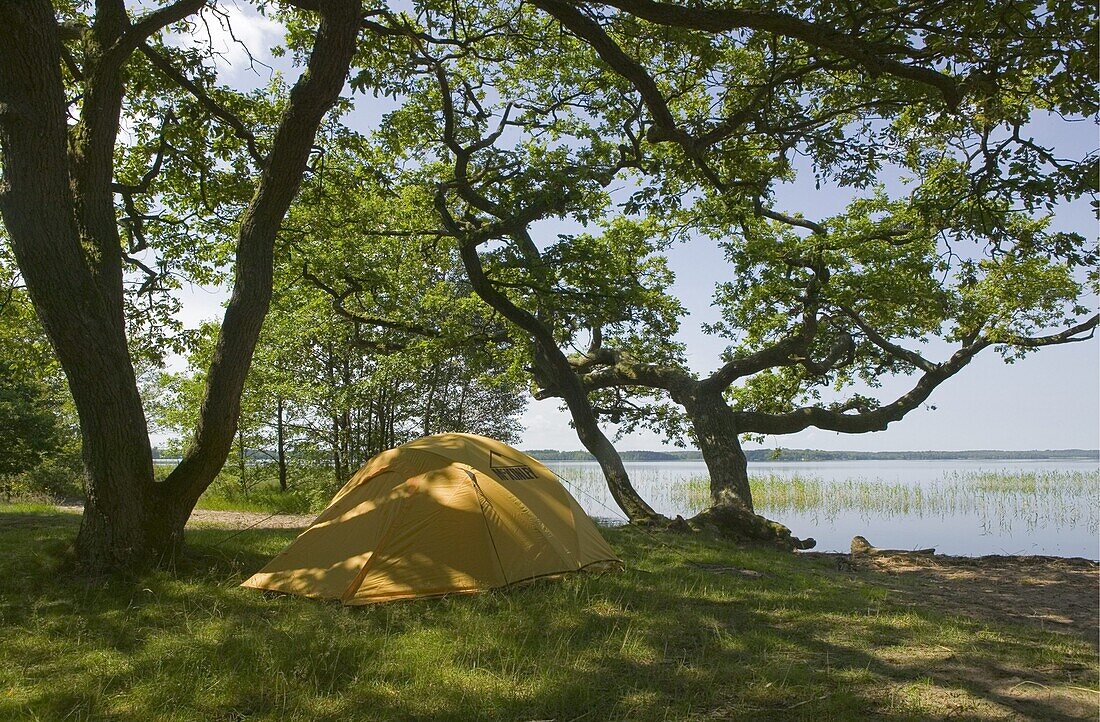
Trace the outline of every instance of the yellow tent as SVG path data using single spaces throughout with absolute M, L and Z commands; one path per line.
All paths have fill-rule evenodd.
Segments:
M 487 589 L 601 565 L 622 565 L 594 524 L 550 470 L 532 458 L 498 441 L 468 434 L 443 434 L 425 437 L 383 453 L 368 461 L 333 498 L 328 507 L 296 540 L 241 586 L 337 600 L 350 605 Z

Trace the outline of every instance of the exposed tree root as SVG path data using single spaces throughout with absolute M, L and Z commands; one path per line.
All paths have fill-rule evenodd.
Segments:
M 781 524 L 754 513 L 740 505 L 724 504 L 711 507 L 686 521 L 678 517 L 677 522 L 685 527 L 695 530 L 710 529 L 722 536 L 742 541 L 773 544 L 785 550 L 810 549 L 816 546 L 816 541 L 810 537 L 804 540 L 794 537 L 789 528 Z

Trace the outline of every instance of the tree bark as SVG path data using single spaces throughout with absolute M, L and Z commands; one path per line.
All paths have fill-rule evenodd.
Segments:
M 238 467 L 240 478 L 239 485 L 242 492 L 247 492 L 248 487 L 246 475 L 247 471 L 246 466 L 246 454 L 244 434 L 244 428 L 239 426 L 237 433 L 238 457 Z
M 138 554 L 156 542 L 158 496 L 153 484 L 152 456 L 144 415 L 123 328 L 115 320 L 114 305 L 108 303 L 86 261 L 79 228 L 67 153 L 66 104 L 60 69 L 60 38 L 51 3 L 41 0 L 0 4 L 0 151 L 3 155 L 4 178 L 0 193 L 0 208 L 17 260 L 37 312 L 66 373 L 80 420 L 87 493 L 86 509 L 76 544 L 77 554 L 92 567 L 105 567 Z
M 720 389 L 714 389 L 704 382 L 695 384 L 688 393 L 674 394 L 673 398 L 684 408 L 690 420 L 710 478 L 711 505 L 741 505 L 748 511 L 754 511 L 747 470 L 747 459 L 740 444 L 735 413 L 726 402 Z
M 331 441 L 334 470 L 334 477 L 336 486 L 340 487 L 346 482 L 341 440 L 340 417 L 336 414 L 332 414 L 331 421 L 332 434 Z
M 472 287 L 479 297 L 503 316 L 529 334 L 534 348 L 534 370 L 537 381 L 544 387 L 553 387 L 559 391 L 558 395 L 565 401 L 582 445 L 596 458 L 603 471 L 612 496 L 631 522 L 649 523 L 661 518 L 634 489 L 617 450 L 600 428 L 585 388 L 548 328 L 538 318 L 512 303 L 506 296 L 496 289 L 485 274 L 476 245 L 464 242 L 460 248 L 460 253 Z
M 568 408 L 578 437 L 582 444 L 595 458 L 600 466 L 613 498 L 631 522 L 653 522 L 661 517 L 637 492 L 633 486 L 620 456 L 612 443 L 599 427 L 596 415 L 580 380 L 569 365 L 567 360 L 555 343 L 553 350 L 560 359 L 545 359 L 545 349 L 540 349 L 536 355 L 543 355 L 542 361 L 535 361 L 555 377 L 555 385 Z
M 360 11 L 359 0 L 347 0 L 322 4 L 322 18 L 306 70 L 291 90 L 289 104 L 282 118 L 255 193 L 242 217 L 238 240 L 233 292 L 227 306 L 207 380 L 206 391 L 194 442 L 166 483 L 193 506 L 225 462 L 239 416 L 242 389 L 272 294 L 275 237 L 299 188 L 318 127 L 340 95 L 356 45 Z

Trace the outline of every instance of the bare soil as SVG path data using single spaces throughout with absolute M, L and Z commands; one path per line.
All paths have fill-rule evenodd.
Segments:
M 993 624 L 1009 622 L 1034 626 L 1087 640 L 1095 648 L 1100 649 L 1100 565 L 1088 559 L 1039 556 L 999 556 L 967 557 L 882 551 L 855 555 L 803 552 L 810 556 L 828 558 L 852 576 L 889 590 L 893 602 L 929 608 Z M 1036 667 L 1002 664 L 976 665 L 949 647 L 928 648 L 926 659 L 916 656 L 907 648 L 898 659 L 881 659 L 896 675 L 914 674 L 952 684 L 920 686 L 920 698 L 940 711 L 935 718 L 1061 720 L 1097 719 L 1100 712 L 1100 695 L 1090 682 L 1080 682 L 1096 672 L 1066 658 Z M 886 696 L 908 693 L 904 687 L 883 689 Z
M 266 529 L 290 529 L 306 527 L 315 519 L 315 515 L 297 515 L 277 514 L 271 515 L 254 512 L 228 511 L 195 509 L 188 521 L 188 526 L 213 526 L 237 529 L 249 528 Z M 82 513 L 83 506 L 66 504 L 57 507 L 59 511 L 70 513 Z
M 1088 559 L 1041 556 L 989 556 L 973 557 L 904 553 L 880 553 L 869 555 L 810 554 L 834 558 L 839 568 L 847 569 L 864 580 L 887 588 L 905 600 L 984 620 L 1022 623 L 1078 635 L 1100 648 L 1100 565 Z

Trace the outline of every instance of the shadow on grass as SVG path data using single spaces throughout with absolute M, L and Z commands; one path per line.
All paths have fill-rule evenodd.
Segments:
M 13 524 L 0 513 L 0 573 L 6 581 L 0 596 L 0 718 L 225 719 L 661 719 L 722 718 L 789 719 L 914 718 L 946 715 L 1060 717 L 1075 714 L 1076 697 L 1007 694 L 1004 682 L 1026 668 L 1045 687 L 1093 685 L 1090 647 L 1032 629 L 1000 628 L 895 603 L 887 591 L 834 573 L 825 563 L 698 538 L 664 537 L 665 546 L 633 530 L 608 530 L 607 536 L 631 567 L 625 573 L 577 575 L 500 592 L 353 608 L 240 589 L 237 584 L 297 535 L 295 531 L 249 531 L 225 542 L 226 530 L 202 529 L 189 532 L 190 552 L 176 570 L 90 584 L 59 575 L 57 556 L 71 538 L 77 520 L 33 514 Z M 696 569 L 683 558 L 760 570 L 765 576 L 751 579 Z M 1077 673 L 1039 669 L 1053 658 L 1080 665 Z

